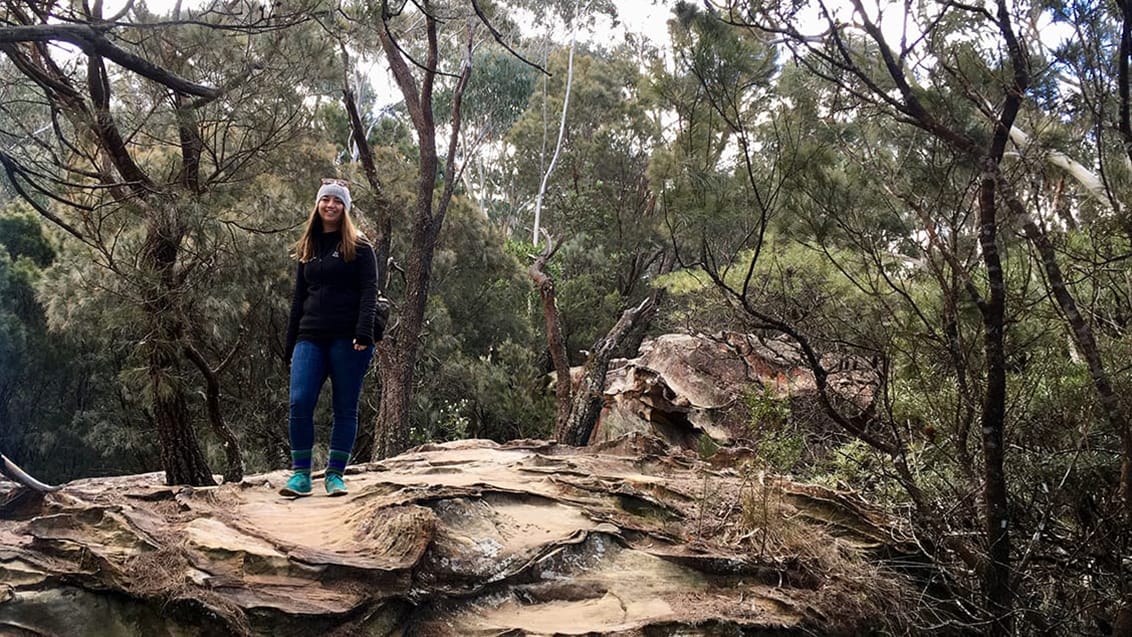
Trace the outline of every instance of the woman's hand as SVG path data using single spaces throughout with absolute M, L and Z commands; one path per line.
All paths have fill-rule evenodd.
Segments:
M 353 347 L 355 351 L 363 351 L 367 349 L 368 345 L 364 345 L 359 343 L 356 337 L 353 341 Z

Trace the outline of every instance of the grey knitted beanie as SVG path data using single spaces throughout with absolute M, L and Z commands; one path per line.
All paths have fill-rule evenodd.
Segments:
M 349 213 L 351 208 L 351 200 L 350 193 L 347 187 L 336 183 L 330 183 L 328 184 L 323 184 L 318 191 L 316 198 L 316 203 L 326 196 L 334 196 L 343 202 L 346 213 Z

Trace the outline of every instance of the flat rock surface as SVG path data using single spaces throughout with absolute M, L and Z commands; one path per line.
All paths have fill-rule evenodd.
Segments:
M 347 497 L 327 498 L 316 478 L 314 496 L 292 499 L 276 494 L 289 475 L 281 470 L 213 488 L 168 487 L 157 474 L 75 481 L 39 501 L 8 508 L 0 522 L 0 635 L 607 635 L 854 634 L 883 624 L 911 588 L 907 578 L 882 568 L 886 560 L 916 558 L 915 549 L 878 513 L 851 495 L 768 477 L 749 466 L 721 467 L 643 436 L 632 436 L 591 448 L 574 449 L 536 440 L 500 444 L 479 440 L 425 446 L 386 461 L 349 467 Z M 16 486 L 0 482 L 0 501 L 14 499 Z

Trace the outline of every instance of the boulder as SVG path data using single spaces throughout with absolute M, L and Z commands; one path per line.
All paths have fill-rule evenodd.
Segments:
M 607 377 L 603 411 L 591 437 L 591 443 L 614 439 L 631 432 L 657 435 L 672 445 L 696 450 L 705 434 L 718 444 L 730 444 L 749 435 L 750 397 L 787 403 L 813 402 L 818 387 L 799 347 L 786 339 L 727 332 L 712 336 L 701 334 L 666 334 L 643 343 L 636 358 L 614 360 Z M 836 397 L 860 410 L 872 402 L 877 378 L 866 362 L 855 357 L 826 355 L 821 362 L 831 372 L 827 380 Z

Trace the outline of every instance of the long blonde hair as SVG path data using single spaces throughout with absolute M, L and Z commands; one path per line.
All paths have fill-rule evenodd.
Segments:
M 294 255 L 300 262 L 305 263 L 315 256 L 317 236 L 323 232 L 323 227 L 316 203 L 308 219 L 304 232 L 294 246 Z M 357 245 L 362 242 L 369 243 L 365 236 L 353 222 L 349 212 L 343 210 L 342 222 L 340 228 L 342 239 L 338 247 L 340 253 L 344 261 L 349 262 L 353 261 L 357 253 Z

